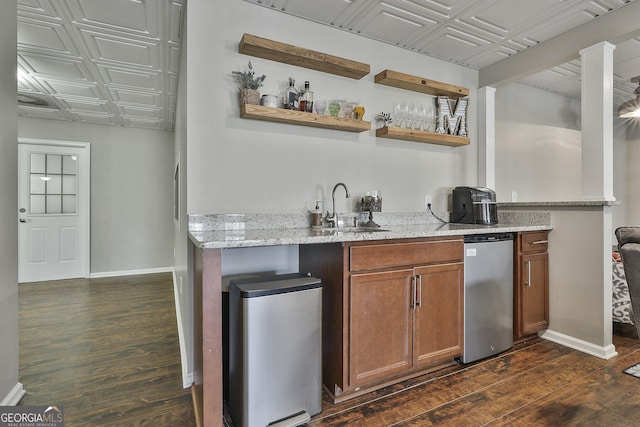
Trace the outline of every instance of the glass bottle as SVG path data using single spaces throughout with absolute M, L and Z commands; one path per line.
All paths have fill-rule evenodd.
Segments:
M 299 93 L 295 86 L 295 80 L 293 77 L 289 77 L 289 87 L 285 90 L 284 99 L 284 109 L 297 110 L 298 108 L 298 103 Z
M 311 112 L 313 111 L 313 91 L 309 90 L 310 85 L 309 81 L 305 81 L 305 86 L 303 92 L 300 94 L 298 108 L 300 111 Z

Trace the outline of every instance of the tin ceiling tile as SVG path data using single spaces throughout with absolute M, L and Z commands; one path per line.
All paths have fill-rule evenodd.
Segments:
M 102 95 L 95 84 L 83 84 L 79 83 L 49 79 L 41 79 L 40 81 L 42 85 L 47 87 L 50 94 L 61 94 L 95 99 L 99 99 Z
M 60 57 L 61 56 L 50 56 L 39 54 L 26 52 L 18 56 L 22 63 L 29 71 L 29 73 L 37 74 L 44 78 L 51 77 L 61 79 L 69 78 L 87 81 L 91 80 L 89 71 L 81 59 Z
M 161 91 L 162 87 L 160 71 L 156 71 L 124 68 L 107 64 L 97 64 L 97 67 L 106 86 L 113 85 L 133 89 L 141 89 L 153 91 Z
M 64 54 L 68 55 L 79 56 L 78 51 L 72 40 L 71 36 L 63 25 L 53 22 L 49 22 L 45 20 L 38 20 L 31 17 L 22 16 L 18 16 L 17 30 L 18 44 L 18 51 L 27 50 L 45 52 L 49 52 L 53 54 Z
M 162 97 L 160 93 L 156 92 L 137 91 L 113 87 L 107 87 L 108 92 L 110 93 L 113 100 L 117 103 L 124 103 L 135 104 L 145 106 L 162 106 Z
M 154 69 L 161 69 L 159 48 L 156 43 L 115 36 L 108 34 L 82 29 L 80 32 L 92 56 L 95 61 L 107 61 L 124 65 L 149 68 Z
M 325 0 L 321 1 L 313 0 L 289 0 L 284 2 L 280 2 L 279 8 L 282 10 L 294 15 L 303 16 L 312 16 L 314 21 L 328 24 L 332 24 L 335 19 L 346 11 L 346 9 L 354 2 L 343 0 Z
M 17 7 L 19 11 L 32 13 L 46 16 L 52 18 L 58 18 L 58 12 L 55 8 L 50 0 L 17 0 Z
M 53 108 L 19 106 L 19 115 L 172 130 L 175 122 L 175 94 L 180 61 L 180 32 L 185 0 L 17 0 L 18 16 L 18 90 L 22 93 L 43 97 L 51 102 Z M 476 69 L 485 67 L 637 0 L 286 0 L 244 0 L 252 5 L 301 17 Z M 614 54 L 614 97 L 630 97 L 636 86 L 629 83 L 630 78 L 640 73 L 640 38 L 618 44 Z M 567 90 L 567 96 L 574 96 L 580 70 L 580 61 L 576 60 L 530 77 L 530 84 L 553 91 Z M 116 104 L 138 106 L 140 114 L 160 108 L 162 113 L 152 118 L 134 119 L 135 115 L 116 108 Z M 103 106 L 112 116 L 101 113 L 94 110 Z M 80 114 L 84 105 L 87 114 Z
M 77 98 L 73 98 L 65 97 L 55 96 L 55 98 L 62 107 L 72 112 L 80 112 L 85 111 L 95 113 L 99 113 L 106 114 L 110 112 L 107 102 L 101 101 L 90 101 Z
M 66 0 L 67 4 L 71 13 L 71 17 L 76 24 L 85 24 L 89 26 L 127 33 L 158 39 L 160 35 L 160 14 L 158 9 L 162 2 L 156 1 L 122 0 Z

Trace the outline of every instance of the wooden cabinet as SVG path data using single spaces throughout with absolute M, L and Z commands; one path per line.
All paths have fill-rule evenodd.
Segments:
M 323 283 L 323 384 L 336 403 L 442 366 L 454 362 L 453 358 L 463 353 L 463 242 L 461 238 L 441 239 L 351 242 L 342 244 L 300 245 L 300 270 L 321 278 Z
M 548 232 L 526 232 L 518 234 L 516 244 L 516 277 L 514 293 L 514 339 L 518 340 L 535 333 L 548 327 L 549 323 L 549 268 L 548 245 Z
M 464 268 L 463 263 L 450 263 L 452 264 L 435 265 L 420 267 L 415 269 L 417 296 L 414 325 L 414 365 L 419 366 L 445 359 L 451 359 L 462 354 L 463 350 L 463 316 Z

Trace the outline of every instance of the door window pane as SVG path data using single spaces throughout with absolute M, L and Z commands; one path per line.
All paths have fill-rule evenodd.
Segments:
M 76 203 L 77 197 L 74 195 L 63 195 L 62 198 L 63 204 L 62 209 L 62 213 L 69 214 L 75 214 L 77 210 L 76 205 L 77 207 Z
M 58 155 L 46 154 L 46 168 L 47 174 L 62 174 L 62 156 Z
M 30 153 L 30 199 L 31 203 L 30 214 L 77 214 L 77 193 L 78 189 L 77 174 L 78 164 L 76 155 L 64 155 L 52 154 Z
M 51 195 L 58 195 L 62 194 L 62 175 L 49 175 L 50 180 L 46 181 L 46 194 Z
M 36 173 L 45 174 L 45 154 L 31 153 L 30 158 L 30 173 Z
M 66 175 L 72 174 L 73 175 L 77 174 L 77 156 L 75 155 L 63 155 L 62 158 L 63 173 Z
M 30 210 L 32 214 L 44 214 L 45 212 L 45 196 L 43 195 L 31 195 L 30 198 Z
M 45 194 L 45 188 L 46 184 L 44 180 L 42 178 L 46 177 L 44 175 L 36 174 L 31 174 L 30 179 L 30 194 Z
M 77 177 L 75 176 L 71 176 L 65 175 L 63 176 L 62 177 L 62 194 L 77 194 Z
M 47 195 L 46 198 L 46 213 L 51 214 L 58 214 L 62 213 L 61 201 L 61 197 L 59 195 L 51 196 Z

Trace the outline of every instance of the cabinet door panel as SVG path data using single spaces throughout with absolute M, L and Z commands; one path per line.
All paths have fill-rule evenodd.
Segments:
M 390 376 L 410 369 L 412 362 L 411 328 L 413 313 L 411 309 L 413 293 L 412 269 L 389 272 L 352 275 L 350 279 L 349 297 L 350 301 L 349 326 L 349 372 L 350 386 L 354 387 Z
M 414 336 L 414 365 L 420 365 L 447 358 L 452 358 L 463 353 L 463 317 L 464 263 L 453 263 L 455 264 L 438 265 L 416 268 L 418 305 L 415 313 Z
M 520 285 L 522 298 L 520 310 L 521 314 L 520 334 L 521 336 L 533 333 L 548 327 L 548 253 L 523 255 L 521 267 L 522 277 Z

